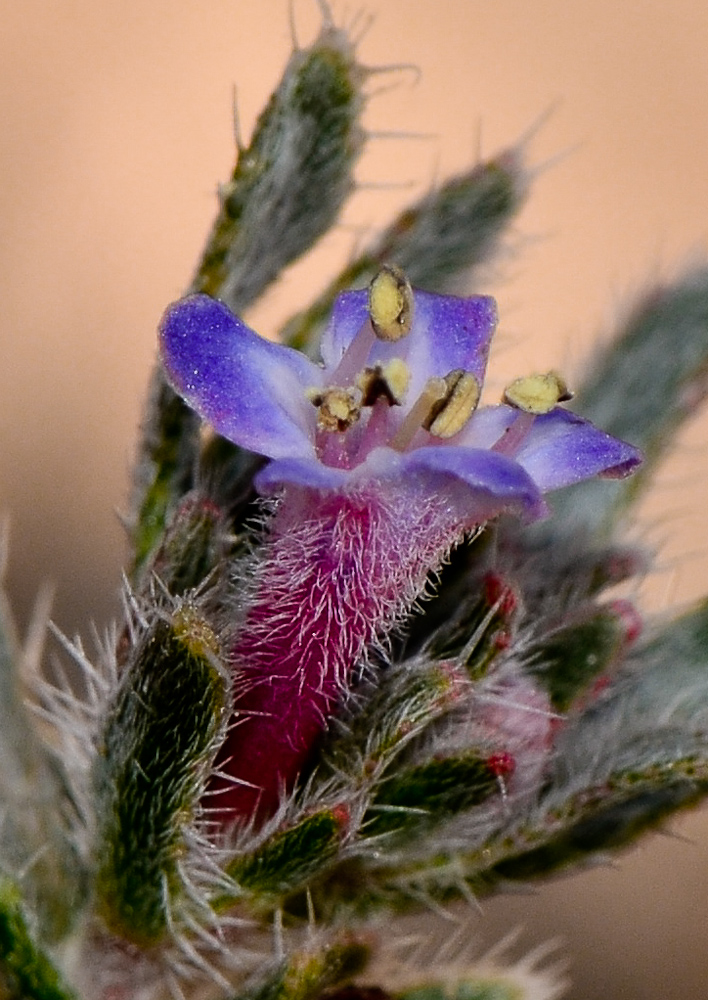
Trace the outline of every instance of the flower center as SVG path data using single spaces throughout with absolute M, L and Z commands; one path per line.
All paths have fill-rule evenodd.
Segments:
M 306 393 L 307 397 L 318 410 L 317 419 L 318 430 L 343 433 L 358 420 L 361 410 L 361 392 L 356 389 L 333 386 L 320 391 L 316 389 L 308 389 Z
M 362 392 L 362 406 L 372 406 L 380 399 L 384 399 L 390 406 L 401 405 L 405 397 L 410 381 L 410 369 L 403 359 L 396 357 L 384 365 L 378 364 L 372 367 L 366 367 L 356 378 L 356 385 Z
M 368 318 L 346 349 L 330 376 L 330 385 L 306 390 L 307 397 L 317 409 L 317 448 L 320 459 L 327 464 L 350 467 L 361 463 L 373 448 L 385 445 L 401 452 L 409 449 L 421 429 L 442 440 L 451 437 L 463 428 L 478 405 L 481 387 L 476 375 L 462 369 L 455 369 L 443 377 L 429 377 L 415 400 L 406 406 L 412 374 L 406 359 L 409 352 L 408 338 L 412 331 L 415 305 L 411 287 L 403 271 L 386 264 L 371 281 L 368 294 Z M 401 342 L 401 354 L 371 363 L 370 356 L 376 354 L 377 341 L 383 345 Z

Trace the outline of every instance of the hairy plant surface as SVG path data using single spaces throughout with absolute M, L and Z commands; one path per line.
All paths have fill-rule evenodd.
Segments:
M 476 269 L 495 253 L 528 190 L 522 149 L 511 149 L 441 184 L 399 215 L 311 304 L 299 303 L 278 344 L 257 335 L 239 316 L 338 220 L 366 136 L 361 121 L 367 77 L 350 39 L 322 3 L 323 27 L 311 46 L 296 50 L 221 193 L 218 214 L 187 295 L 165 311 L 139 450 L 130 523 L 132 556 L 125 583 L 125 614 L 95 657 L 63 639 L 63 655 L 81 669 L 78 686 L 29 679 L 8 608 L 0 606 L 0 996 L 44 1000 L 186 997 L 237 1000 L 506 1000 L 556 997 L 564 987 L 559 970 L 527 960 L 503 967 L 498 954 L 468 962 L 404 963 L 388 948 L 397 915 L 468 902 L 500 888 L 574 870 L 636 838 L 708 792 L 708 599 L 664 621 L 647 620 L 616 588 L 646 573 L 651 555 L 625 540 L 632 506 L 702 395 L 708 356 L 708 269 L 695 269 L 670 286 L 652 290 L 592 360 L 574 397 L 557 371 L 521 372 L 494 401 L 483 387 L 498 308 L 490 296 L 462 296 Z

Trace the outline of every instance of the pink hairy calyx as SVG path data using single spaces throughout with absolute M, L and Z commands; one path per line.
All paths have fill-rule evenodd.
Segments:
M 261 552 L 255 587 L 255 596 L 232 651 L 234 677 L 233 726 L 216 760 L 217 772 L 210 785 L 210 806 L 224 824 L 254 818 L 261 821 L 274 813 L 282 795 L 292 789 L 315 744 L 352 683 L 354 671 L 373 642 L 384 637 L 407 612 L 423 590 L 430 570 L 438 567 L 453 545 L 476 523 L 467 502 L 456 504 L 453 490 L 445 496 L 428 489 L 422 481 L 368 483 L 358 492 L 340 494 L 289 485 L 280 501 Z

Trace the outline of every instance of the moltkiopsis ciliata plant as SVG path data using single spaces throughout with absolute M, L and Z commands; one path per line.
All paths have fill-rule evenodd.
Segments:
M 617 587 L 646 573 L 651 555 L 623 539 L 633 508 L 679 428 L 703 398 L 708 357 L 708 269 L 695 269 L 646 295 L 590 362 L 574 394 L 557 371 L 520 372 L 495 400 L 484 387 L 488 351 L 498 318 L 493 298 L 470 294 L 526 197 L 530 177 L 521 144 L 440 183 L 388 224 L 309 305 L 302 302 L 275 342 L 257 335 L 239 317 L 339 219 L 365 139 L 361 118 L 368 75 L 350 36 L 322 2 L 322 29 L 311 46 L 296 49 L 220 195 L 218 213 L 187 295 L 164 312 L 139 449 L 129 527 L 133 555 L 124 580 L 124 616 L 95 652 L 61 638 L 66 676 L 31 674 L 5 605 L 0 636 L 2 822 L 0 826 L 0 993 L 11 998 L 127 1000 L 168 997 L 277 1000 L 503 1000 L 559 997 L 566 987 L 561 969 L 535 956 L 506 964 L 500 950 L 474 961 L 464 949 L 426 952 L 414 963 L 396 933 L 397 918 L 473 904 L 496 891 L 570 872 L 629 843 L 708 791 L 708 602 L 661 621 L 646 620 Z

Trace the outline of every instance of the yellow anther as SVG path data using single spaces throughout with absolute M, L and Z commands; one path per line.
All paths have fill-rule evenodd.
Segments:
M 407 364 L 401 358 L 392 358 L 383 368 L 383 373 L 386 380 L 397 403 L 401 403 L 405 397 L 411 378 L 411 373 Z
M 360 393 L 355 390 L 333 386 L 322 390 L 314 388 L 306 390 L 306 396 L 318 410 L 317 419 L 318 429 L 335 432 L 344 432 L 358 420 L 361 409 Z
M 476 408 L 481 394 L 480 384 L 474 374 L 460 370 L 454 370 L 445 377 L 446 392 L 443 398 L 435 403 L 423 424 L 424 428 L 436 437 L 448 438 L 458 433 L 465 425 Z
M 367 368 L 357 376 L 356 383 L 362 394 L 362 406 L 372 406 L 380 398 L 385 398 L 390 405 L 400 405 L 404 398 L 410 381 L 411 373 L 406 363 L 401 358 L 394 358 L 385 364 Z
M 372 328 L 379 339 L 387 341 L 396 341 L 407 335 L 411 327 L 413 315 L 413 292 L 406 276 L 399 268 L 392 265 L 384 265 L 370 283 L 368 305 Z
M 511 382 L 506 388 L 503 395 L 504 402 L 522 411 L 536 415 L 544 414 L 550 411 L 559 403 L 572 399 L 573 394 L 569 390 L 563 378 L 554 371 L 543 374 L 537 374 L 518 378 Z

